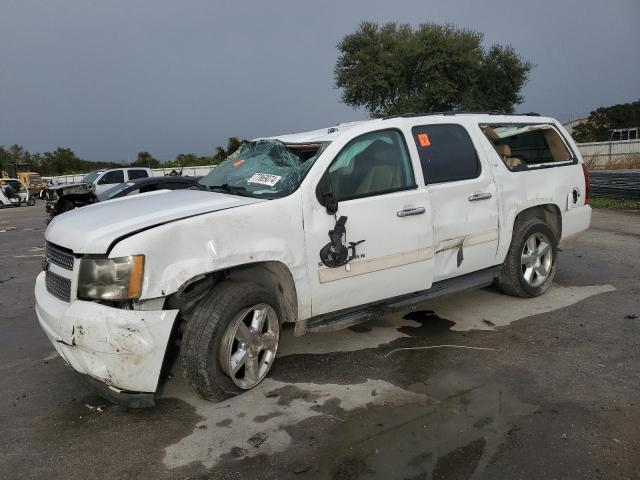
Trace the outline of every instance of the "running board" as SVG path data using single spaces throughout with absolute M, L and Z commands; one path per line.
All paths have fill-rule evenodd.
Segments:
M 313 317 L 296 323 L 294 335 L 298 336 L 311 332 L 321 332 L 336 331 L 381 317 L 385 314 L 399 310 L 403 310 L 437 297 L 470 289 L 480 288 L 490 285 L 498 274 L 499 266 L 497 266 L 444 280 L 434 283 L 430 289 L 352 308 Z

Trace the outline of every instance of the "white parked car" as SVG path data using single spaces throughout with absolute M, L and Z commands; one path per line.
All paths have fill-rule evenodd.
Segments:
M 78 182 L 64 184 L 52 186 L 41 192 L 41 196 L 47 199 L 46 210 L 52 217 L 78 207 L 93 203 L 97 197 L 116 185 L 138 179 L 152 177 L 153 173 L 151 169 L 138 167 L 120 168 L 96 170 L 86 175 Z
M 35 199 L 28 190 L 27 186 L 22 183 L 19 179 L 13 178 L 0 178 L 0 208 L 11 206 L 18 206 L 22 205 L 33 206 L 35 203 Z
M 295 323 L 295 334 L 343 328 L 445 293 L 496 283 L 507 294 L 523 297 L 539 296 L 549 288 L 556 272 L 558 243 L 587 229 L 592 215 L 588 202 L 588 174 L 573 140 L 556 120 L 536 115 L 455 114 L 408 115 L 341 125 L 305 133 L 258 139 L 244 145 L 199 182 L 209 191 L 186 190 L 150 193 L 92 205 L 55 218 L 46 231 L 45 271 L 38 276 L 35 289 L 39 322 L 56 349 L 76 370 L 91 377 L 104 395 L 136 405 L 151 404 L 169 344 L 178 344 L 184 378 L 201 397 L 214 401 L 256 386 L 267 374 L 276 358 L 282 322 Z

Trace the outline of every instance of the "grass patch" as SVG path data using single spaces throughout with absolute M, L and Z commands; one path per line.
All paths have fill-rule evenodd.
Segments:
M 628 199 L 609 197 L 591 197 L 589 203 L 593 208 L 625 209 L 640 209 L 640 199 Z

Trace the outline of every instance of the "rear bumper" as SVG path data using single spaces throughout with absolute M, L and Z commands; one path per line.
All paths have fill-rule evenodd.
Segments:
M 562 220 L 562 234 L 561 243 L 574 239 L 581 233 L 589 228 L 591 219 L 592 211 L 591 207 L 588 204 L 583 206 L 577 207 L 565 211 Z
M 36 311 L 40 325 L 59 354 L 77 371 L 101 382 L 115 395 L 131 392 L 155 393 L 168 341 L 178 310 L 147 311 L 143 310 L 125 310 L 79 300 L 67 303 L 57 299 L 47 292 L 43 272 L 37 278 L 35 287 Z

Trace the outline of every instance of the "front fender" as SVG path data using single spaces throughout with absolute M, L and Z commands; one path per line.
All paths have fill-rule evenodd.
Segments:
M 304 238 L 301 203 L 298 192 L 285 198 L 243 206 L 196 216 L 169 223 L 137 233 L 118 242 L 109 254 L 111 258 L 136 254 L 145 254 L 145 268 L 142 299 L 164 297 L 176 292 L 186 282 L 199 275 L 258 262 L 280 262 L 290 270 L 298 296 L 298 313 L 301 318 L 310 315 L 310 296 L 303 242 Z

